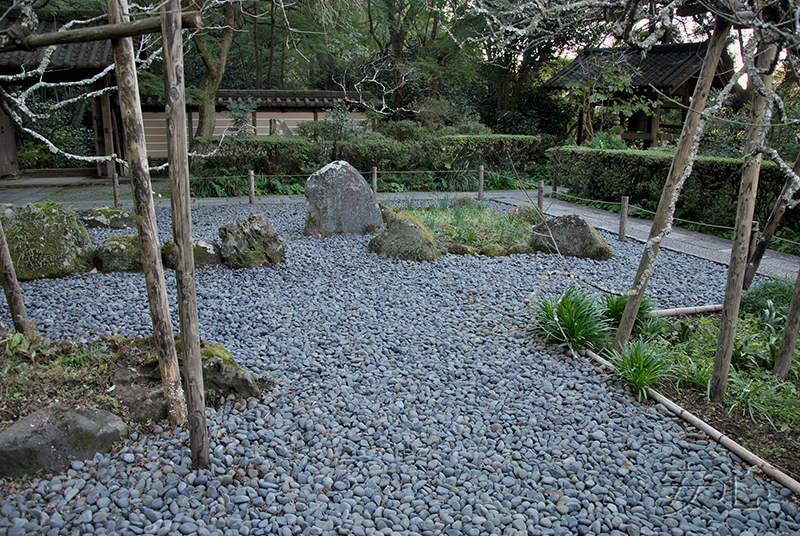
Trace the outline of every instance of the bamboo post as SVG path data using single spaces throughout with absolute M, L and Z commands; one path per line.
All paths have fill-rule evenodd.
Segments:
M 28 328 L 29 322 L 21 292 L 2 225 L 0 222 L 0 282 L 5 293 L 12 318 L 15 330 L 20 333 L 25 333 Z
M 755 248 L 751 248 L 744 279 L 743 288 L 745 290 L 749 288 L 756 273 L 761 260 L 770 242 L 787 207 L 787 202 L 790 197 L 790 193 L 793 189 L 794 177 L 788 177 L 772 211 L 766 223 L 762 235 Z M 800 175 L 800 152 L 796 158 L 793 168 L 794 175 Z
M 127 153 L 129 160 L 129 175 L 131 179 L 143 267 L 163 386 L 171 423 L 176 426 L 183 425 L 187 419 L 186 407 L 179 373 L 177 357 L 159 243 L 147 157 L 136 68 L 131 37 L 112 40 L 124 137 L 127 144 Z M 125 22 L 128 18 L 126 0 L 107 0 L 109 21 L 113 24 Z
M 372 189 L 374 194 L 377 195 L 377 167 L 373 166 L 372 169 L 372 176 L 371 174 L 372 182 Z
M 712 375 L 709 386 L 709 397 L 712 402 L 720 402 L 725 394 L 733 349 L 745 273 L 748 257 L 748 250 L 762 157 L 760 153 L 754 155 L 754 151 L 758 146 L 764 130 L 762 125 L 766 116 L 766 100 L 760 91 L 754 91 L 751 107 L 750 125 L 748 131 L 745 155 L 745 163 L 741 181 L 734 234 L 719 333 Z M 761 72 L 767 69 L 775 55 L 776 47 L 770 44 L 758 53 L 755 60 L 756 68 Z M 764 73 L 762 77 L 765 88 L 769 90 L 772 84 L 772 76 Z
M 193 468 L 210 468 L 209 442 L 205 412 L 204 385 L 200 345 L 192 236 L 189 178 L 187 130 L 180 0 L 169 0 L 161 6 L 163 28 L 162 33 L 165 82 L 168 152 L 173 227 L 176 262 L 176 275 L 183 362 L 188 411 L 188 424 L 190 435 L 190 446 Z M 253 175 L 252 169 L 249 174 L 251 205 L 254 201 Z
M 624 242 L 626 241 L 626 230 L 628 214 L 629 200 L 629 196 L 622 196 L 621 201 L 620 215 L 619 228 L 619 241 Z
M 722 15 L 717 15 L 713 33 L 709 43 L 697 81 L 691 102 L 691 107 L 687 114 L 678 144 L 651 228 L 648 241 L 645 247 L 632 287 L 638 291 L 629 297 L 614 342 L 614 346 L 618 351 L 630 337 L 646 288 L 660 244 L 659 236 L 666 225 L 673 197 L 677 196 L 683 173 L 687 163 L 701 114 L 705 106 L 718 63 L 726 44 L 726 39 L 732 26 L 731 22 Z
M 543 208 L 544 202 L 543 204 L 544 194 L 544 181 L 540 180 L 538 184 L 537 201 L 537 205 L 539 212 L 543 214 Z
M 249 203 L 252 207 L 255 203 L 255 199 L 254 176 L 254 170 L 248 170 L 248 175 L 249 197 Z
M 119 178 L 118 173 L 114 172 L 112 175 L 112 186 L 113 188 L 114 206 L 119 209 L 121 205 L 120 201 L 119 190 Z
M 484 165 L 479 165 L 478 192 L 478 199 L 479 201 L 483 199 L 484 181 Z
M 773 374 L 780 379 L 785 379 L 789 372 L 798 338 L 798 334 L 800 330 L 800 272 L 799 270 L 794 289 L 794 290 L 778 352 L 774 366 Z

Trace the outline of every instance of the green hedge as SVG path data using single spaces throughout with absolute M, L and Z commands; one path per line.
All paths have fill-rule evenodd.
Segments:
M 401 172 L 424 171 L 430 172 L 475 169 L 483 163 L 488 173 L 524 173 L 535 164 L 545 160 L 544 145 L 552 141 L 536 136 L 481 135 L 456 135 L 399 141 L 376 133 L 367 133 L 357 138 L 341 143 L 342 157 L 362 173 L 368 173 L 374 165 L 380 170 Z M 250 168 L 258 175 L 308 175 L 327 164 L 333 152 L 333 142 L 313 142 L 301 136 L 264 136 L 260 137 L 230 137 L 225 139 L 213 155 L 205 158 L 195 158 L 192 162 L 193 173 L 201 176 L 244 175 Z M 477 173 L 472 173 L 468 180 L 456 180 L 444 174 L 437 178 L 435 173 L 389 175 L 382 173 L 379 177 L 380 189 L 396 188 L 409 190 L 471 187 L 477 179 Z M 219 138 L 199 138 L 196 152 L 211 153 L 219 144 Z
M 674 154 L 665 151 L 601 150 L 573 146 L 548 149 L 550 173 L 559 185 L 569 188 L 571 195 L 597 200 L 618 202 L 622 196 L 628 195 L 631 203 L 650 210 L 656 210 Z M 734 226 L 743 164 L 741 159 L 709 157 L 697 157 L 691 175 L 684 184 L 676 209 L 676 217 L 700 222 L 726 226 Z M 761 171 L 754 218 L 763 224 L 768 217 L 785 181 L 775 163 L 764 161 Z M 788 210 L 780 225 L 797 229 L 800 218 Z

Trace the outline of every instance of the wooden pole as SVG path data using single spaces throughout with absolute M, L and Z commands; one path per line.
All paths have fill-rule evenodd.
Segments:
M 544 185 L 544 181 L 540 180 L 538 184 L 537 199 L 537 204 L 539 212 L 543 214 Z
M 0 282 L 5 293 L 12 318 L 15 330 L 20 333 L 25 333 L 29 327 L 29 322 L 21 292 L 2 225 L 0 222 Z
M 754 251 L 757 243 L 759 230 L 759 221 L 752 221 L 751 226 L 750 236 L 748 246 L 748 258 Z
M 629 196 L 622 196 L 621 201 L 620 217 L 619 226 L 619 236 L 618 240 L 622 242 L 626 242 L 626 230 L 628 214 L 629 204 Z
M 118 173 L 114 172 L 112 175 L 112 186 L 113 188 L 114 206 L 119 209 L 121 205 L 120 201 L 119 190 L 119 178 Z
M 248 170 L 248 175 L 249 197 L 249 203 L 252 207 L 255 203 L 255 199 L 254 176 L 254 170 Z
M 149 172 L 132 39 L 128 37 L 112 41 L 123 128 L 127 145 L 127 150 L 143 267 L 163 385 L 171 423 L 182 426 L 187 421 L 187 416 L 183 390 L 181 384 L 160 249 Z M 112 23 L 124 23 L 127 18 L 127 0 L 107 0 L 109 19 Z
M 200 344 L 192 237 L 189 176 L 187 130 L 180 0 L 169 0 L 160 6 L 163 21 L 162 32 L 164 63 L 168 152 L 172 215 L 176 262 L 176 275 L 181 337 L 192 461 L 195 468 L 210 468 L 209 442 L 205 411 L 204 385 Z M 254 201 L 253 186 L 253 172 L 249 171 L 251 205 Z
M 21 42 L 13 42 L 4 47 L 0 48 L 0 53 L 62 44 L 125 38 L 159 32 L 161 25 L 160 17 L 150 17 L 132 22 L 128 21 L 104 25 L 29 36 Z M 183 26 L 189 28 L 202 28 L 202 20 L 199 10 L 183 13 Z
M 727 37 L 733 24 L 721 15 L 717 15 L 714 30 L 707 49 L 693 95 L 690 108 L 683 126 L 682 132 L 651 228 L 648 242 L 645 247 L 632 287 L 638 291 L 629 297 L 613 345 L 618 351 L 630 337 L 646 288 L 660 244 L 656 239 L 665 227 L 670 213 L 670 206 L 674 196 L 678 196 L 678 187 L 687 162 L 699 121 L 707 100 L 718 62 L 725 47 Z
M 480 165 L 479 168 L 478 192 L 478 199 L 479 201 L 483 199 L 484 181 L 484 165 Z
M 760 153 L 754 154 L 762 134 L 767 99 L 758 91 L 754 91 L 751 107 L 750 125 L 748 129 L 744 166 L 739 194 L 736 220 L 727 281 L 726 291 L 720 323 L 719 336 L 709 388 L 709 397 L 712 402 L 718 402 L 723 399 L 726 389 L 738 318 L 745 272 L 748 256 L 748 250 L 762 157 Z M 775 45 L 767 45 L 765 49 L 759 52 L 755 61 L 756 68 L 760 71 L 769 68 L 776 51 Z M 766 88 L 771 88 L 773 76 L 765 74 L 761 77 Z
M 743 284 L 744 291 L 749 288 L 770 242 L 774 235 L 780 221 L 787 208 L 787 201 L 794 181 L 792 177 L 788 177 L 784 185 L 780 195 L 765 225 L 764 231 L 755 248 L 751 248 L 749 256 Z M 793 168 L 794 175 L 800 175 L 800 153 L 798 153 Z
M 791 303 L 787 315 L 786 322 L 774 367 L 773 374 L 780 379 L 785 379 L 788 375 L 793 358 L 798 339 L 798 335 L 800 331 L 800 272 L 798 272 Z
M 372 189 L 374 194 L 377 195 L 377 167 L 373 166 L 372 169 Z

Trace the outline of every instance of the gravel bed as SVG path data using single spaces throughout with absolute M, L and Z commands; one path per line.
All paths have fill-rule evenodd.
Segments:
M 73 464 L 67 474 L 21 483 L 0 497 L 0 534 L 346 534 L 471 535 L 494 534 L 734 534 L 797 534 L 800 518 L 787 490 L 756 478 L 723 448 L 682 427 L 659 406 L 638 403 L 626 387 L 606 380 L 589 362 L 555 353 L 532 336 L 526 315 L 506 316 L 495 310 L 515 312 L 534 289 L 541 295 L 564 288 L 567 277 L 542 278 L 565 267 L 554 258 L 537 254 L 498 258 L 446 256 L 432 263 L 394 262 L 365 252 L 369 237 L 300 238 L 304 217 L 303 205 L 259 206 L 284 241 L 288 260 L 276 268 L 247 270 L 202 269 L 197 276 L 201 337 L 226 344 L 240 363 L 278 382 L 271 394 L 208 411 L 213 468 L 191 471 L 186 431 L 157 429 L 156 437 L 134 433 L 116 453 Z M 147 335 L 151 331 L 142 275 L 88 275 L 22 284 L 28 312 L 44 332 L 88 341 L 100 334 Z M 657 308 L 721 303 L 726 270 L 714 264 L 664 250 L 648 291 Z M 607 262 L 566 259 L 570 269 L 613 288 L 630 284 L 642 249 L 638 242 L 621 243 L 606 236 L 616 256 Z M 194 209 L 194 235 L 216 238 L 217 228 L 251 213 L 248 205 Z M 162 241 L 169 238 L 168 212 L 158 211 Z M 168 279 L 174 304 L 174 275 L 168 271 Z M 3 302 L 0 312 L 7 326 L 10 320 Z

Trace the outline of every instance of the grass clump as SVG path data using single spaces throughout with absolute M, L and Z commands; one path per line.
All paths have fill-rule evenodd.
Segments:
M 755 315 L 759 315 L 769 307 L 768 302 L 772 302 L 775 311 L 778 316 L 786 316 L 792 297 L 795 283 L 786 279 L 770 279 L 753 286 L 745 292 L 742 295 L 740 308 L 741 312 Z
M 624 345 L 620 351 L 612 350 L 609 361 L 616 367 L 614 374 L 629 384 L 637 391 L 639 399 L 647 398 L 647 387 L 657 382 L 666 373 L 666 364 L 662 358 L 663 354 L 655 350 L 655 346 L 640 338 Z
M 619 326 L 625 309 L 627 305 L 629 296 L 625 295 L 606 294 L 603 296 L 601 306 L 605 317 L 609 319 L 613 326 Z M 648 319 L 648 315 L 653 309 L 653 305 L 652 300 L 645 296 L 640 305 L 636 318 L 635 325 L 640 326 L 644 324 Z
M 584 348 L 594 349 L 601 346 L 610 327 L 610 323 L 594 300 L 571 286 L 560 298 L 542 300 L 535 311 L 534 316 L 539 329 L 551 340 L 557 341 L 573 350 Z

